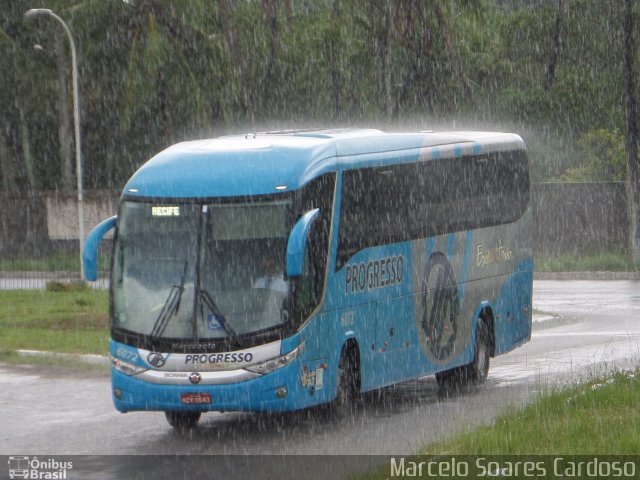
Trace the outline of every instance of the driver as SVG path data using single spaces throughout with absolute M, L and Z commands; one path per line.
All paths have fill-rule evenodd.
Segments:
M 284 279 L 284 273 L 277 268 L 275 259 L 270 256 L 265 259 L 263 266 L 263 270 L 264 274 L 255 281 L 252 288 L 261 289 L 265 289 L 285 293 L 288 291 L 288 281 Z

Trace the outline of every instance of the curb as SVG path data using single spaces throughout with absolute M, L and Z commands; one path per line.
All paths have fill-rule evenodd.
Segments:
M 640 281 L 640 272 L 534 272 L 533 280 L 592 280 L 599 281 L 612 280 L 621 280 Z
M 95 365 L 109 365 L 109 358 L 106 356 L 91 354 L 76 354 L 53 352 L 30 350 L 16 350 L 17 354 L 21 356 L 32 357 L 52 357 L 76 361 L 80 361 L 84 363 Z

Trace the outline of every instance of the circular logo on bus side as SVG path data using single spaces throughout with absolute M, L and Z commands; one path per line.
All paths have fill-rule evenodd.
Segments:
M 459 300 L 458 290 L 452 266 L 444 254 L 437 252 L 430 257 L 425 268 L 423 283 L 422 314 L 420 325 L 425 338 L 426 348 L 437 360 L 446 360 L 453 352 L 458 328 Z

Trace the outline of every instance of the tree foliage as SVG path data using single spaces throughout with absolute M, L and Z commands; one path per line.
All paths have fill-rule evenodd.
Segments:
M 618 162 L 619 131 L 624 131 L 621 0 L 490 1 L 486 0 L 428 1 L 358 0 L 192 0 L 188 2 L 155 0 L 0 0 L 0 186 L 3 190 L 73 188 L 65 171 L 65 133 L 60 113 L 71 107 L 69 49 L 60 25 L 45 16 L 26 20 L 23 12 L 34 7 L 52 8 L 68 25 L 74 36 L 79 55 L 82 145 L 86 188 L 119 189 L 137 167 L 158 151 L 174 142 L 233 131 L 310 126 L 368 126 L 388 128 L 500 128 L 521 133 L 529 145 L 536 179 L 561 176 L 568 170 L 576 175 L 618 176 L 597 162 Z
M 624 181 L 626 177 L 626 156 L 623 136 L 619 132 L 602 129 L 585 132 L 577 140 L 576 144 L 578 152 L 582 159 L 578 166 L 570 168 L 556 180 L 570 182 L 609 181 Z

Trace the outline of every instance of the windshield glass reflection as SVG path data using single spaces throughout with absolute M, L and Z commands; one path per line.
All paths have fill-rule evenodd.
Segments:
M 286 241 L 290 226 L 289 215 L 290 201 L 273 202 L 209 205 L 205 209 L 200 262 L 200 288 L 206 291 L 214 300 L 219 313 L 213 312 L 207 302 L 200 303 L 199 320 L 201 336 L 214 338 L 227 335 L 229 327 L 238 335 L 264 330 L 286 322 L 288 318 L 289 281 L 284 277 Z
M 181 204 L 161 205 L 138 202 L 122 202 L 114 259 L 113 280 L 113 321 L 115 327 L 157 339 L 235 339 L 239 336 L 263 331 L 286 323 L 289 318 L 289 281 L 284 276 L 286 243 L 291 224 L 290 201 L 218 204 Z
M 113 314 L 115 326 L 141 334 L 177 338 L 192 338 L 195 332 L 193 323 L 195 292 L 195 273 L 199 208 L 195 205 L 176 205 L 160 207 L 144 203 L 126 202 L 121 208 L 114 262 Z

